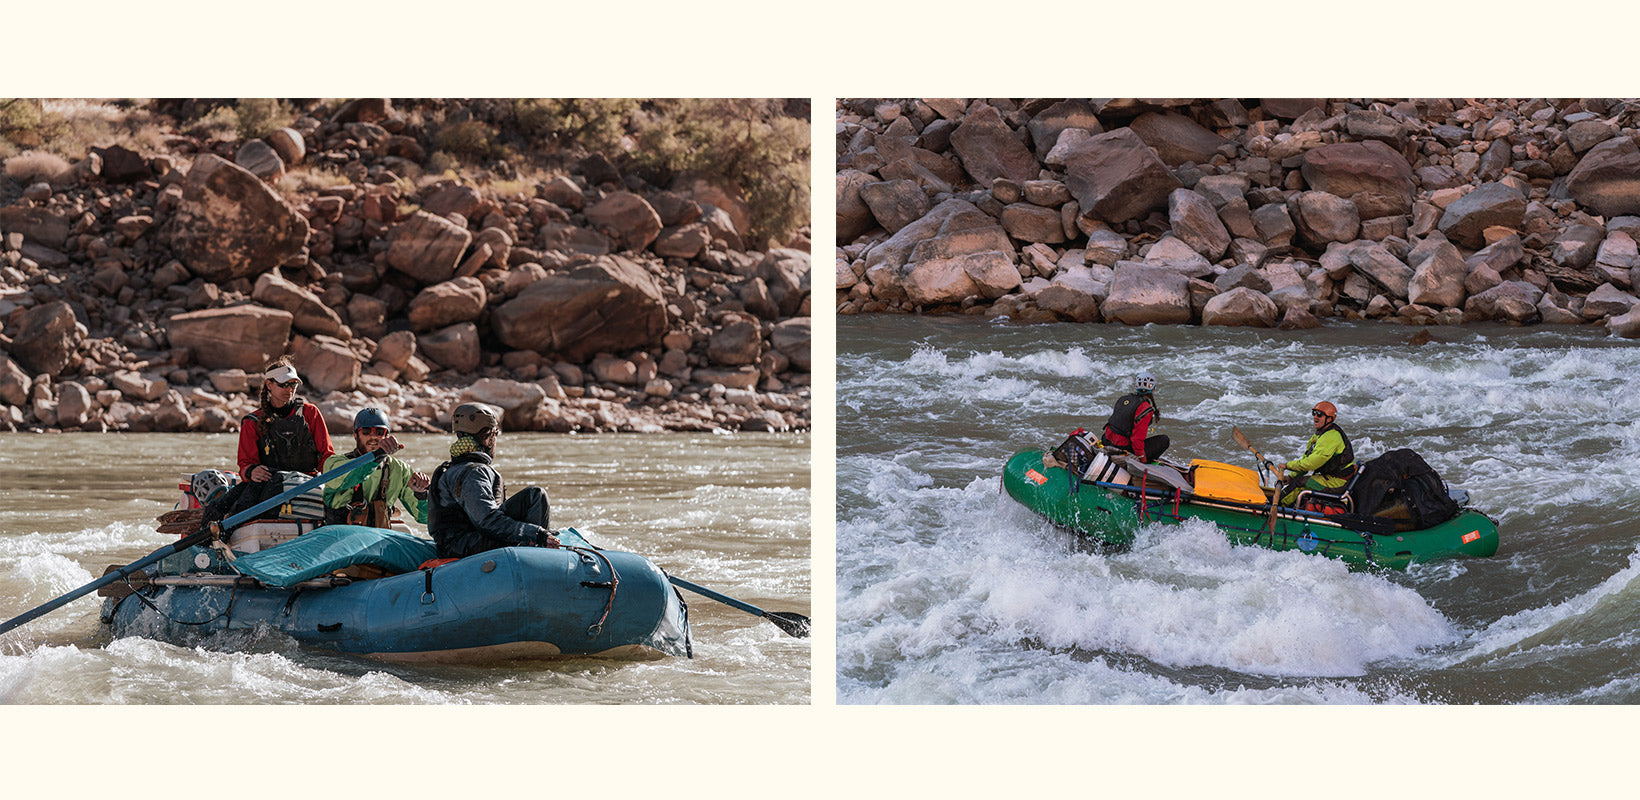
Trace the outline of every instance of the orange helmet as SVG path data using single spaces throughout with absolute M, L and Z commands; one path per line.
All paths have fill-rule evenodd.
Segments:
M 1312 416 L 1316 413 L 1324 414 L 1330 419 L 1337 419 L 1337 409 L 1331 402 L 1325 401 L 1321 401 L 1315 405 L 1312 411 Z

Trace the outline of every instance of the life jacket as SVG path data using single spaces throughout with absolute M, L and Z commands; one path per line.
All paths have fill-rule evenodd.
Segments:
M 442 479 L 451 467 L 467 463 L 492 464 L 491 456 L 482 452 L 470 452 L 438 466 L 432 474 L 429 490 L 428 517 L 427 527 L 441 557 L 482 551 L 490 548 L 472 546 L 475 541 L 481 541 L 488 538 L 454 498 L 446 497 L 442 489 Z M 499 474 L 493 471 L 492 497 L 504 497 L 504 484 Z
M 1136 393 L 1121 396 L 1116 402 L 1103 432 L 1102 439 L 1109 443 L 1125 449 L 1131 447 L 1131 439 L 1136 422 L 1145 415 L 1155 416 L 1158 411 L 1153 398 Z
M 270 419 L 264 413 L 265 409 L 259 409 L 248 414 L 245 419 L 255 421 L 257 426 L 260 463 L 273 471 L 293 471 L 312 473 L 318 471 L 320 456 L 317 444 L 302 412 L 303 400 L 295 399 L 288 413 Z
M 388 528 L 391 523 L 391 505 L 387 498 L 388 471 L 384 462 L 374 497 L 366 498 L 364 488 L 366 481 L 362 481 L 352 488 L 349 502 L 341 508 L 325 508 L 326 524 L 345 524 L 381 528 Z M 346 455 L 349 459 L 359 457 L 362 453 L 355 451 Z
M 1338 433 L 1343 442 L 1343 449 L 1314 470 L 1315 474 L 1331 478 L 1347 480 L 1355 475 L 1357 469 L 1352 446 L 1348 437 L 1335 422 L 1329 424 L 1312 436 L 1307 445 L 1305 455 L 1308 456 L 1314 449 L 1316 443 L 1323 434 L 1330 430 Z

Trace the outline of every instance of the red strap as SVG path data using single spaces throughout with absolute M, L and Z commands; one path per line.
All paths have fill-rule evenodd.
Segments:
M 441 559 L 435 558 L 423 562 L 417 569 L 432 569 L 442 565 L 461 560 L 457 558 L 445 558 Z

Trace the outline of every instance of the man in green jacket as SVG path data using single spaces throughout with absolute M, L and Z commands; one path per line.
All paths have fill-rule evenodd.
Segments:
M 1336 424 L 1337 408 L 1327 400 L 1316 404 L 1311 413 L 1315 432 L 1308 441 L 1304 456 L 1285 463 L 1283 471 L 1295 474 L 1285 483 L 1290 490 L 1282 499 L 1284 506 L 1293 504 L 1303 489 L 1330 492 L 1336 492 L 1344 487 L 1356 471 L 1355 457 L 1351 443 L 1341 428 Z M 1307 474 L 1309 478 L 1300 484 L 1300 478 Z
M 391 455 L 403 447 L 392 435 L 386 415 L 378 408 L 365 408 L 356 415 L 353 425 L 355 448 L 349 453 L 338 453 L 326 460 L 323 469 L 327 471 L 367 452 L 381 450 L 389 455 L 374 470 L 367 465 L 327 484 L 324 493 L 327 524 L 345 523 L 382 528 L 389 528 L 393 503 L 398 502 L 421 524 L 427 523 L 429 476 L 413 471 L 409 465 Z M 362 479 L 358 475 L 367 470 Z

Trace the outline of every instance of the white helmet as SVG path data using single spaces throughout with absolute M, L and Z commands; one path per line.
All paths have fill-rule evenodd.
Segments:
M 190 485 L 191 492 L 197 501 L 202 505 L 209 505 L 229 489 L 233 484 L 228 473 L 214 469 L 207 469 L 194 474 L 191 478 Z
M 1156 385 L 1156 380 L 1154 376 L 1147 371 L 1142 371 L 1134 378 L 1134 389 L 1140 393 L 1147 394 L 1153 392 Z

